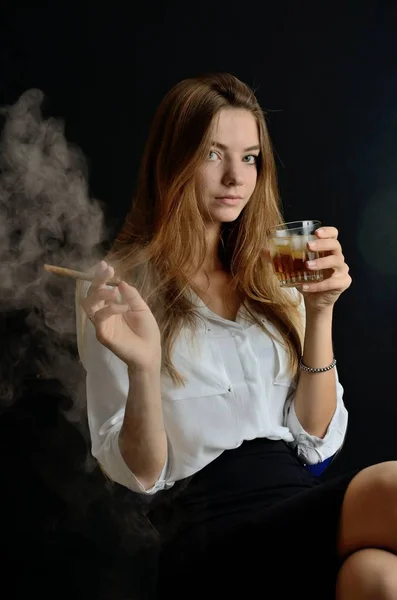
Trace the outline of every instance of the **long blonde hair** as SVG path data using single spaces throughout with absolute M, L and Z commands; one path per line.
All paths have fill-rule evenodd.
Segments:
M 198 308 L 189 294 L 189 288 L 194 289 L 191 279 L 196 263 L 202 264 L 206 255 L 205 223 L 199 207 L 195 186 L 195 173 L 207 158 L 210 149 L 215 118 L 223 108 L 238 108 L 250 111 L 257 121 L 260 141 L 260 153 L 256 187 L 249 201 L 237 219 L 232 224 L 222 224 L 219 251 L 224 268 L 232 275 L 232 286 L 238 293 L 253 322 L 266 331 L 260 316 L 266 317 L 277 329 L 288 352 L 291 375 L 296 375 L 302 340 L 301 319 L 297 301 L 283 291 L 262 252 L 267 240 L 267 231 L 282 221 L 274 158 L 264 114 L 252 90 L 233 75 L 222 73 L 183 80 L 173 87 L 164 98 L 156 112 L 143 156 L 136 194 L 124 224 L 106 258 L 115 269 L 116 275 L 133 284 L 139 291 L 155 315 L 161 332 L 163 371 L 168 374 L 176 385 L 183 385 L 184 379 L 172 364 L 172 347 L 182 328 L 186 327 L 193 332 L 200 316 Z

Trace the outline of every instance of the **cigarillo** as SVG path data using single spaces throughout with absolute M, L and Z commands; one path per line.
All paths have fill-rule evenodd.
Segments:
M 82 280 L 90 282 L 94 281 L 95 275 L 91 273 L 87 273 L 70 269 L 47 264 L 44 264 L 44 269 L 48 272 L 60 276 L 72 278 L 76 280 Z M 115 287 L 120 283 L 120 279 L 114 278 L 107 281 L 106 284 L 107 285 Z

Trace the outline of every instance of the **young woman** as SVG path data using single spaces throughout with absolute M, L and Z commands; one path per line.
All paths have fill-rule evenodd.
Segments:
M 274 583 L 278 597 L 296 596 L 299 586 L 304 597 L 349 599 L 397 599 L 397 462 L 376 465 L 323 484 L 304 467 L 330 458 L 341 448 L 346 432 L 347 416 L 333 356 L 332 323 L 334 303 L 352 283 L 335 227 L 323 227 L 316 232 L 316 249 L 326 254 L 307 268 L 325 270 L 325 280 L 293 291 L 280 288 L 267 256 L 268 229 L 282 222 L 271 143 L 261 108 L 249 87 L 230 74 L 218 74 L 182 81 L 166 95 L 156 114 L 143 158 L 137 192 L 130 213 L 106 261 L 101 263 L 93 283 L 78 286 L 79 353 L 87 374 L 87 402 L 93 454 L 110 479 L 153 501 L 152 520 L 163 542 L 159 568 L 159 597 L 240 597 L 269 590 Z M 115 289 L 106 283 L 115 275 L 122 281 Z M 313 580 L 313 572 L 322 580 L 320 585 Z

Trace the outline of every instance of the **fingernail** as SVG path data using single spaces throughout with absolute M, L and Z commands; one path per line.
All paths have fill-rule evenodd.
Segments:
M 312 249 L 316 249 L 317 247 L 317 242 L 313 241 L 314 242 L 309 242 L 309 247 Z
M 316 233 L 319 233 L 320 235 L 324 233 L 324 232 L 323 228 L 320 228 L 316 230 Z
M 308 261 L 307 264 L 309 268 L 315 267 L 316 265 L 316 261 Z
M 307 284 L 303 284 L 305 285 L 302 285 L 302 290 L 304 291 L 308 291 L 310 288 L 311 287 Z
M 120 292 L 118 288 L 116 287 L 114 288 L 115 292 L 115 302 L 118 304 L 122 304 L 123 302 L 123 300 Z

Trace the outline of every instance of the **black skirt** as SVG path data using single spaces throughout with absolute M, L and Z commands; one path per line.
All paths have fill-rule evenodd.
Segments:
M 357 471 L 326 482 L 308 472 L 287 444 L 279 440 L 258 439 L 244 442 L 239 448 L 227 451 L 186 482 L 179 483 L 173 493 L 167 498 L 171 491 L 163 492 L 164 506 L 153 515 L 153 521 L 163 541 L 158 569 L 157 598 L 210 600 L 257 597 L 264 598 L 293 598 L 334 599 L 336 578 L 340 563 L 336 552 L 339 519 L 345 490 Z

